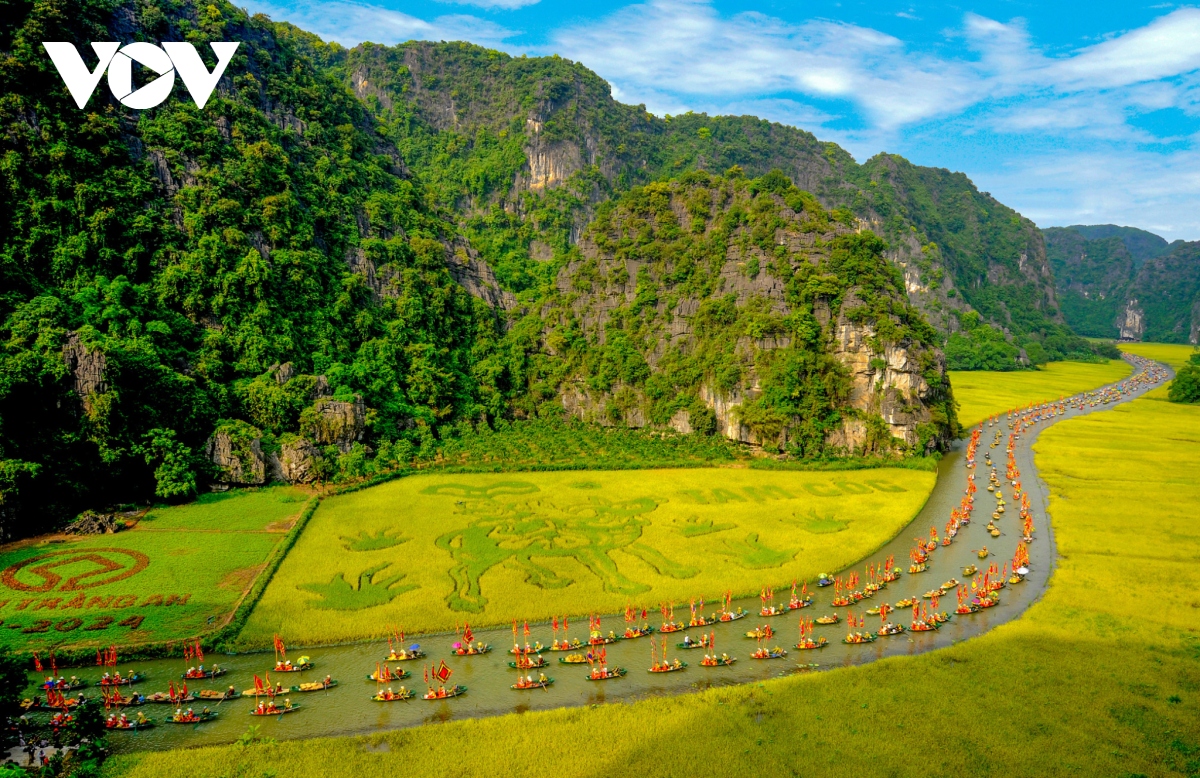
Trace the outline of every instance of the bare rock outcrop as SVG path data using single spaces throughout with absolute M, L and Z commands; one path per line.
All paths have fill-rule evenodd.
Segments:
M 89 349 L 79 336 L 78 332 L 73 331 L 68 333 L 63 348 L 63 358 L 71 376 L 71 387 L 83 402 L 85 408 L 90 408 L 91 397 L 95 394 L 101 394 L 109 390 L 104 376 L 107 365 L 105 354 L 98 349 Z
M 1141 341 L 1145 328 L 1145 317 L 1138 300 L 1134 298 L 1127 301 L 1118 321 L 1119 334 L 1120 340 L 1133 341 Z
M 308 484 L 320 478 L 323 459 L 319 450 L 309 441 L 303 438 L 293 438 L 282 442 L 279 453 L 271 456 L 271 469 L 273 477 L 278 480 L 294 484 Z
M 301 433 L 317 445 L 335 445 L 343 453 L 349 452 L 354 443 L 361 440 L 365 431 L 365 418 L 366 408 L 362 399 L 356 396 L 353 401 L 341 401 L 330 399 L 321 399 L 301 415 Z
M 266 458 L 261 448 L 261 431 L 242 421 L 229 421 L 220 425 L 206 443 L 206 453 L 216 471 L 215 482 L 226 485 L 261 485 L 267 482 Z

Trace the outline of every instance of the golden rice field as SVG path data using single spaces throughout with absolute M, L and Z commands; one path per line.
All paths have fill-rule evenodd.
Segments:
M 1131 374 L 1130 366 L 1122 360 L 1111 360 L 1103 363 L 1059 362 L 1049 363 L 1036 370 L 1001 372 L 973 371 L 951 371 L 950 376 L 955 398 L 959 405 L 958 417 L 964 428 L 969 428 L 992 415 L 1005 412 L 1015 407 L 1053 400 L 1122 380 Z
M 1195 347 L 1188 345 L 1148 343 L 1120 343 L 1120 348 L 1131 353 L 1165 363 L 1177 369 L 1187 363 L 1189 358 L 1195 351 Z
M 179 753 L 146 753 L 118 756 L 106 767 L 106 775 L 134 778 L 285 775 L 300 778 L 347 775 L 545 775 L 602 776 L 621 774 L 634 765 L 641 776 L 745 775 L 1194 776 L 1200 771 L 1200 532 L 1200 408 L 1167 404 L 1159 393 L 1113 410 L 1055 424 L 1037 442 L 1038 463 L 1052 490 L 1051 510 L 1061 557 L 1045 596 L 1020 618 L 973 640 L 929 654 L 887 659 L 866 666 L 628 704 L 568 709 L 424 726 L 363 737 L 202 748 Z
M 686 605 L 691 597 L 717 601 L 723 592 L 756 593 L 765 585 L 781 586 L 844 567 L 889 541 L 920 510 L 935 482 L 935 473 L 903 469 L 876 469 L 847 472 L 762 471 L 743 468 L 418 475 L 325 500 L 272 580 L 238 640 L 243 646 L 264 646 L 277 631 L 289 642 L 312 644 L 383 636 L 396 626 L 411 633 L 451 630 L 464 621 L 476 626 L 549 619 L 554 615 L 620 612 L 628 603 L 654 611 L 665 600 Z
M 310 498 L 303 490 L 287 487 L 204 495 L 191 505 L 153 508 L 132 529 L 115 534 L 72 538 L 60 536 L 23 541 L 0 550 L 0 649 L 45 651 L 117 644 L 126 646 L 180 639 L 207 632 L 224 625 Z

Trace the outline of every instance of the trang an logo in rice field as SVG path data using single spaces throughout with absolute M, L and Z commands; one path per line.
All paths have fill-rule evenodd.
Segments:
M 160 45 L 144 42 L 133 42 L 123 46 L 117 42 L 92 42 L 91 47 L 98 61 L 92 70 L 88 68 L 75 45 L 69 42 L 42 42 L 46 50 L 79 108 L 84 108 L 106 71 L 109 90 L 124 106 L 135 109 L 150 109 L 164 102 L 172 93 L 177 73 L 199 109 L 204 107 L 240 44 L 236 42 L 213 42 L 209 44 L 217 59 L 216 67 L 210 72 L 193 45 L 182 42 L 165 42 Z M 133 74 L 135 62 L 157 74 L 157 78 L 135 89 Z
M 12 590 L 35 593 L 80 591 L 128 579 L 145 569 L 151 562 L 146 555 L 133 550 L 116 548 L 93 548 L 56 551 L 36 556 L 10 566 L 0 574 L 0 583 Z

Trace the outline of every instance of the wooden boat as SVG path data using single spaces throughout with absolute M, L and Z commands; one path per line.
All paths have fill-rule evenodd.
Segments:
M 199 698 L 192 691 L 185 697 L 176 696 L 172 698 L 169 693 L 163 692 L 157 692 L 150 695 L 146 695 L 144 699 L 147 703 L 168 704 L 184 704 L 195 701 Z
M 783 608 L 772 605 L 773 606 L 764 607 L 760 609 L 760 617 L 774 617 L 784 615 L 786 614 L 788 609 L 785 607 Z
M 866 615 L 876 616 L 880 614 L 881 610 L 881 606 L 868 609 L 865 611 Z
M 164 718 L 163 723 L 188 725 L 206 722 L 217 718 L 218 714 L 212 711 L 203 711 L 200 713 L 193 713 L 190 717 L 185 713 L 178 716 L 173 715 Z
M 89 686 L 89 682 L 85 680 L 73 677 L 70 681 L 61 678 L 55 679 L 48 679 L 39 686 L 43 689 L 49 688 L 47 687 L 53 680 L 53 689 L 59 692 L 66 693 L 80 690 Z
M 897 601 L 895 608 L 899 609 L 911 607 L 919 601 L 916 597 L 910 597 Z
M 835 597 L 831 602 L 832 607 L 847 607 L 853 604 L 854 600 L 848 595 L 841 595 L 843 596 Z
M 877 638 L 875 634 L 871 633 L 854 633 L 843 638 L 842 642 L 849 645 L 865 644 L 874 642 Z
M 282 673 L 303 672 L 312 669 L 314 665 L 309 661 L 302 661 L 294 664 L 286 663 L 277 664 L 275 668 L 269 672 Z
M 815 640 L 811 638 L 806 638 L 804 642 L 797 643 L 794 647 L 799 650 L 813 650 L 823 648 L 829 645 L 827 639 L 824 637 L 820 637 Z
M 925 599 L 931 599 L 935 597 L 941 597 L 944 593 L 942 589 L 938 588 L 926 592 L 921 596 Z
M 687 668 L 688 664 L 677 659 L 672 663 L 662 663 L 649 669 L 648 672 L 653 673 L 666 673 L 680 671 Z
M 816 624 L 823 625 L 834 625 L 840 623 L 840 616 L 836 614 L 826 616 L 818 617 L 815 621 Z
M 1001 533 L 999 529 L 993 528 L 990 532 L 991 536 L 996 537 L 1000 537 Z
M 594 670 L 587 675 L 585 680 L 594 681 L 599 681 L 610 680 L 620 678 L 627 674 L 627 669 L 620 667 L 610 668 L 612 669 L 598 670 Z
M 894 624 L 883 625 L 877 632 L 878 637 L 884 637 L 898 635 L 906 631 L 904 625 Z
M 752 639 L 761 639 L 774 637 L 775 632 L 768 624 L 767 626 L 758 628 L 745 632 L 745 637 Z
M 63 704 L 50 706 L 45 700 L 40 698 L 28 699 L 23 700 L 20 704 L 21 708 L 27 711 L 34 710 L 61 711 L 65 707 L 69 710 L 78 706 L 81 700 L 77 698 L 66 698 Z
M 622 640 L 631 640 L 651 635 L 654 631 L 654 627 L 633 627 L 627 628 L 624 634 L 618 637 Z
M 940 625 L 934 623 L 918 621 L 914 621 L 910 626 L 910 631 L 915 632 L 923 632 L 934 631 L 938 629 Z
M 105 688 L 124 686 L 128 686 L 145 680 L 146 676 L 141 673 L 135 672 L 126 677 L 115 676 L 103 678 L 99 682 L 98 686 Z
M 717 620 L 721 622 L 729 622 L 738 620 L 745 617 L 749 614 L 740 608 L 735 612 L 722 612 L 717 616 Z
M 512 655 L 533 654 L 538 654 L 547 649 L 539 643 L 536 643 L 531 646 L 527 644 L 523 647 L 515 645 L 508 653 Z
M 700 641 L 692 641 L 676 643 L 676 647 L 680 649 L 687 650 L 702 648 L 706 648 L 710 645 L 706 637 Z
M 429 701 L 436 701 L 456 697 L 466 693 L 467 687 L 456 684 L 449 688 L 440 687 L 437 691 L 432 690 L 423 695 L 422 698 Z
M 279 707 L 271 706 L 255 707 L 249 711 L 250 715 L 263 717 L 279 715 L 283 715 L 295 712 L 299 710 L 301 706 L 297 705 L 293 705 L 289 707 Z
M 391 662 L 410 661 L 424 659 L 426 656 L 425 652 L 415 645 L 409 649 L 392 650 L 389 654 L 383 661 Z
M 804 598 L 795 598 L 789 601 L 787 608 L 788 611 L 796 610 L 811 606 L 813 602 L 813 597 L 810 595 Z
M 978 571 L 977 567 L 973 564 L 963 568 L 963 573 L 964 577 L 969 577 L 975 575 Z
M 587 647 L 580 639 L 576 638 L 569 643 L 565 640 L 561 642 L 556 641 L 546 650 L 552 652 L 559 652 L 578 651 Z
M 243 691 L 242 695 L 248 697 L 261 697 L 280 696 L 288 692 L 282 685 L 277 685 L 273 690 L 265 688 L 260 690 L 254 688 L 248 689 Z
M 958 615 L 969 615 L 977 612 L 982 609 L 975 605 L 965 603 L 956 607 L 955 613 Z
M 198 669 L 190 669 L 180 676 L 186 680 L 195 680 L 212 679 L 224 675 L 228 672 L 226 669 L 215 667 L 211 670 L 207 670 L 203 671 Z
M 687 630 L 690 626 L 685 624 L 676 622 L 672 622 L 668 623 L 664 623 L 659 629 L 659 633 L 666 634 Z
M 919 573 L 924 572 L 928 569 L 926 563 L 920 563 L 916 564 L 910 565 L 908 572 L 911 574 L 915 574 Z
M 820 574 L 816 583 L 817 586 L 821 587 L 825 587 L 833 584 L 835 581 L 826 574 Z
M 617 640 L 616 636 L 611 634 L 607 637 L 597 635 L 589 638 L 588 643 L 589 646 L 596 646 L 614 644 Z
M 942 592 L 948 591 L 957 587 L 960 583 L 957 578 L 953 578 L 948 581 L 942 584 L 940 588 L 944 591 Z
M 148 729 L 155 726 L 153 721 L 149 719 L 135 720 L 109 718 L 105 723 L 106 730 L 117 731 L 132 731 Z
M 378 693 L 370 698 L 377 702 L 392 702 L 412 699 L 414 695 L 412 691 L 404 688 L 399 692 L 393 692 L 389 689 L 388 691 Z
M 881 580 L 886 583 L 890 583 L 899 580 L 902 575 L 902 571 L 895 569 L 884 575 Z
M 782 648 L 770 649 L 763 648 L 756 651 L 751 654 L 752 659 L 768 660 L 769 659 L 781 659 L 786 657 L 788 652 Z
M 308 693 L 321 691 L 325 691 L 338 686 L 339 682 L 335 680 L 304 683 L 290 687 L 290 692 L 297 693 Z
M 563 664 L 586 664 L 587 660 L 586 656 L 582 654 L 572 654 L 565 657 L 560 657 L 558 661 Z
M 530 682 L 523 679 L 514 684 L 509 687 L 516 690 L 523 690 L 542 689 L 547 688 L 554 683 L 555 679 L 551 677 L 545 677 L 538 680 Z
M 486 654 L 492 652 L 492 646 L 489 644 L 478 645 L 460 646 L 452 649 L 452 653 L 457 656 L 474 656 Z
M 707 656 L 701 660 L 700 665 L 706 667 L 719 667 L 730 666 L 738 660 L 734 657 L 719 657 Z
M 508 662 L 510 668 L 522 670 L 525 669 L 536 669 L 548 666 L 546 659 L 540 655 L 535 654 L 531 657 Z
M 237 699 L 243 695 L 235 690 L 201 690 L 196 693 L 197 699 L 205 701 L 217 701 Z
M 393 671 L 389 670 L 390 675 L 386 682 L 393 680 L 404 680 L 410 678 L 411 674 L 408 670 L 398 669 Z M 378 671 L 374 671 L 366 676 L 366 680 L 373 682 L 380 682 Z

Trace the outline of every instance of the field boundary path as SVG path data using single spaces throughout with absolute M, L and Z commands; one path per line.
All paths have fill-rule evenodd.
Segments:
M 788 674 L 863 664 L 890 656 L 918 654 L 968 639 L 1020 616 L 1046 589 L 1055 565 L 1054 535 L 1047 510 L 1050 491 L 1035 471 L 1032 447 L 1041 431 L 1057 421 L 1111 408 L 1140 396 L 1169 379 L 1174 373 L 1158 363 L 1125 355 L 1138 373 L 1120 382 L 1075 396 L 1089 399 L 1025 428 L 1015 447 L 1014 456 L 1036 529 L 1024 582 L 1001 589 L 999 605 L 971 615 L 955 616 L 937 631 L 896 635 L 865 645 L 843 645 L 847 612 L 862 618 L 866 608 L 911 597 L 929 605 L 921 596 L 953 578 L 968 583 L 963 568 L 975 563 L 983 572 L 992 561 L 1001 567 L 1012 558 L 1020 537 L 1018 511 L 1009 482 L 1002 482 L 1010 510 L 995 522 L 1004 534 L 992 538 L 985 529 L 991 509 L 983 453 L 991 453 L 999 474 L 1004 474 L 1005 447 L 1010 430 L 1003 413 L 993 427 L 984 424 L 977 457 L 975 515 L 950 546 L 938 546 L 927 572 L 908 575 L 909 555 L 917 537 L 928 538 L 931 526 L 940 538 L 952 509 L 960 505 L 968 480 L 963 439 L 939 463 L 939 479 L 924 508 L 896 538 L 840 575 L 857 572 L 865 583 L 865 568 L 893 556 L 904 577 L 872 597 L 848 608 L 831 606 L 832 588 L 814 588 L 814 606 L 774 618 L 760 618 L 758 597 L 732 601 L 731 608 L 750 611 L 744 619 L 668 636 L 667 656 L 689 662 L 685 672 L 650 675 L 651 637 L 620 641 L 606 647 L 608 665 L 628 668 L 625 678 L 601 682 L 586 681 L 587 665 L 560 665 L 561 654 L 545 653 L 550 665 L 541 672 L 557 679 L 548 689 L 516 692 L 510 688 L 518 674 L 508 667 L 511 629 L 479 630 L 474 639 L 492 644 L 494 651 L 483 656 L 459 657 L 452 655 L 453 635 L 424 635 L 417 638 L 435 666 L 443 661 L 454 672 L 450 682 L 464 684 L 469 691 L 460 698 L 435 702 L 376 703 L 369 699 L 378 687 L 366 678 L 387 654 L 387 645 L 379 642 L 306 648 L 316 666 L 299 678 L 277 678 L 286 685 L 332 677 L 341 681 L 338 688 L 314 694 L 291 694 L 292 700 L 312 710 L 264 721 L 264 735 L 281 738 L 345 736 L 451 720 L 535 710 L 616 702 L 700 690 L 714 686 L 759 682 Z M 164 749 L 232 742 L 246 730 L 247 699 L 218 705 L 219 719 L 199 727 L 160 727 L 122 738 L 115 744 L 118 750 Z M 215 688 L 247 688 L 274 663 L 270 653 L 207 657 L 230 670 Z M 715 633 L 717 651 L 739 659 L 732 667 L 706 668 L 698 665 L 704 650 L 678 650 L 675 646 L 685 633 L 696 639 L 702 632 Z M 827 637 L 830 646 L 814 651 L 795 650 L 799 620 L 836 613 L 843 618 L 837 626 L 816 627 L 815 635 Z M 789 655 L 779 660 L 751 660 L 757 643 L 743 634 L 767 623 L 777 632 L 768 645 L 786 647 Z M 178 659 L 142 663 L 154 686 L 164 686 L 182 670 Z M 423 692 L 422 662 L 392 664 L 412 671 L 412 678 L 391 684 Z M 532 639 L 547 644 L 552 640 L 550 624 L 531 624 Z M 601 632 L 623 632 L 622 616 L 603 617 Z M 586 637 L 586 619 L 572 620 L 572 637 Z M 938 611 L 954 612 L 954 590 L 949 588 Z M 890 620 L 907 626 L 909 610 L 898 607 Z M 1141 380 L 1148 365 L 1158 372 L 1154 381 Z M 879 616 L 865 616 L 868 628 L 878 629 Z M 986 545 L 993 554 L 981 561 L 975 552 Z M 778 592 L 775 603 L 785 604 L 790 592 Z M 649 624 L 657 627 L 662 617 L 652 612 Z M 720 609 L 720 603 L 707 603 L 705 613 Z M 688 618 L 686 604 L 676 618 Z

